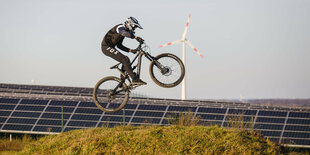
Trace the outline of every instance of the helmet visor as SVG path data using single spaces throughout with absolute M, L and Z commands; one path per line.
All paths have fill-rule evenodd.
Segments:
M 141 25 L 139 23 L 135 23 L 135 29 L 137 27 L 141 29 L 143 29 Z
M 132 28 L 136 28 L 137 27 L 141 29 L 143 29 L 141 25 L 139 23 L 137 19 L 133 17 L 129 17 L 127 20 L 131 25 Z

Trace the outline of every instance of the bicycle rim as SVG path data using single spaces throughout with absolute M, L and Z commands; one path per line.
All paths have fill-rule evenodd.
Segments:
M 150 65 L 150 75 L 154 82 L 160 86 L 167 88 L 174 87 L 178 85 L 183 80 L 185 73 L 185 69 L 183 64 L 181 60 L 176 56 L 172 54 L 164 53 L 165 54 L 158 55 L 155 59 Z M 162 69 L 159 69 L 163 67 L 168 71 L 165 72 L 164 73 Z M 160 64 L 159 66 L 157 63 L 157 62 Z
M 93 99 L 95 103 L 98 108 L 105 112 L 116 112 L 120 110 L 127 104 L 129 97 L 129 90 L 127 90 L 127 86 L 124 82 L 121 87 L 120 85 L 118 88 L 118 86 L 121 81 L 119 78 L 110 76 L 111 77 L 106 77 L 97 82 L 96 86 L 94 87 L 93 94 Z

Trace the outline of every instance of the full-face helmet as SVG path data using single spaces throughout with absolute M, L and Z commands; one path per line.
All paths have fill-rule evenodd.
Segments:
M 125 25 L 127 25 L 127 27 L 130 31 L 134 32 L 134 31 L 137 27 L 141 29 L 143 29 L 141 25 L 139 23 L 137 19 L 133 17 L 131 17 L 127 18 L 127 20 L 125 21 Z

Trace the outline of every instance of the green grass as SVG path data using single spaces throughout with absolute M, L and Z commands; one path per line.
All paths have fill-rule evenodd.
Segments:
M 41 138 L 37 141 L 25 146 L 24 150 L 20 153 L 25 154 L 280 154 L 280 147 L 268 140 L 264 139 L 261 135 L 251 131 L 236 129 L 227 129 L 214 126 L 210 127 L 202 126 L 188 126 L 174 125 L 172 126 L 141 126 L 137 127 L 133 126 L 123 126 L 112 128 L 108 128 L 104 127 L 100 128 L 94 128 L 67 132 L 57 135 L 51 135 Z

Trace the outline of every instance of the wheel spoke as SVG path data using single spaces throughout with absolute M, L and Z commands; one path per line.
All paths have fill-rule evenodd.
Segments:
M 115 112 L 119 110 L 126 105 L 127 101 L 128 101 L 129 93 L 128 91 L 125 91 L 127 86 L 124 84 L 120 89 L 118 86 L 121 80 L 115 77 L 107 77 L 105 78 L 104 78 L 98 82 L 94 89 L 93 97 L 96 105 L 102 110 L 106 112 Z
M 170 73 L 162 74 L 158 67 L 156 67 L 156 69 L 154 71 L 155 78 L 160 79 L 160 80 L 162 83 L 169 84 L 173 83 L 178 80 L 178 78 L 182 75 L 180 74 L 181 68 L 178 64 L 177 61 L 173 61 L 175 60 L 168 57 L 165 57 L 159 60 L 159 61 L 164 67 L 168 68 L 169 72 Z
M 184 76 L 184 68 L 183 63 L 179 59 L 168 54 L 162 54 L 164 55 L 160 55 L 157 60 L 161 65 L 168 69 L 168 72 L 164 73 L 153 63 L 153 65 L 151 68 L 151 75 L 154 81 L 158 84 L 164 87 L 171 87 L 175 86 L 181 82 Z

